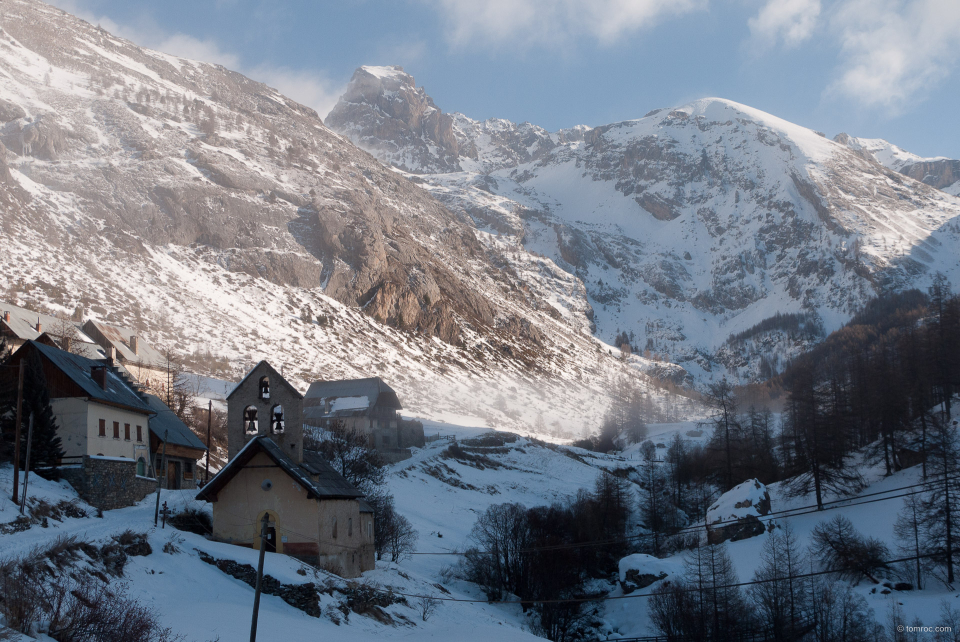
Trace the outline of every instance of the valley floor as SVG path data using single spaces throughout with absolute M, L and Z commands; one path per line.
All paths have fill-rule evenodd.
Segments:
M 324 616 L 315 619 L 271 594 L 262 597 L 258 640 L 309 640 L 348 633 L 353 640 L 533 640 L 529 618 L 518 605 L 486 604 L 479 588 L 452 578 L 442 571 L 456 562 L 455 551 L 463 549 L 477 516 L 490 505 L 510 501 L 532 506 L 565 500 L 582 488 L 590 489 L 601 470 L 645 466 L 635 446 L 620 455 L 602 455 L 531 439 L 506 435 L 505 443 L 466 463 L 445 454 L 454 436 L 461 441 L 490 431 L 433 421 L 425 424 L 425 433 L 442 437 L 389 469 L 388 482 L 399 512 L 409 518 L 419 535 L 415 554 L 396 564 L 383 561 L 357 581 L 406 596 L 431 595 L 443 599 L 434 615 L 424 622 L 416 608 L 417 597 L 385 608 L 393 624 L 351 612 L 339 625 L 326 615 L 337 605 L 337 593 L 323 596 Z M 90 516 L 34 525 L 24 532 L 8 533 L 0 527 L 0 558 L 21 557 L 66 535 L 101 544 L 125 530 L 147 531 L 153 554 L 130 558 L 123 577 L 131 594 L 158 611 L 164 624 L 189 640 L 239 640 L 248 636 L 254 589 L 200 560 L 200 553 L 256 566 L 257 551 L 209 541 L 200 535 L 153 527 L 154 496 L 136 506 L 104 513 L 104 518 L 95 518 L 95 510 L 83 504 L 66 482 L 54 483 L 31 476 L 29 496 L 53 504 L 65 500 L 81 505 Z M 861 494 L 883 493 L 862 499 L 851 498 L 823 512 L 799 510 L 811 503 L 809 498 L 787 498 L 778 484 L 770 485 L 773 512 L 797 508 L 796 515 L 775 517 L 779 526 L 789 524 L 804 545 L 817 522 L 843 513 L 864 534 L 881 539 L 895 552 L 893 525 L 906 488 L 918 483 L 919 471 L 911 468 L 885 478 L 878 469 L 864 471 L 870 485 Z M 886 624 L 893 602 L 901 603 L 908 622 L 916 618 L 928 626 L 936 623 L 942 599 L 960 607 L 960 595 L 929 578 L 925 590 L 882 594 L 883 587 L 864 581 L 856 590 L 864 595 L 879 621 Z M 608 639 L 654 634 L 648 618 L 648 596 L 658 584 L 625 596 L 613 579 L 597 584 L 610 592 L 600 611 L 605 624 L 600 634 Z M 350 584 L 311 569 L 301 576 L 302 566 L 291 558 L 267 553 L 265 572 L 284 583 L 327 582 L 340 587 Z M 749 581 L 760 560 L 763 536 L 727 544 L 740 581 Z M 0 467 L 0 524 L 10 524 L 19 514 L 9 498 L 12 468 Z M 692 422 L 650 426 L 653 442 L 664 443 L 676 431 L 696 440 L 699 427 Z M 176 510 L 195 504 L 192 491 L 163 491 L 160 499 Z M 165 543 L 178 542 L 179 554 L 163 553 Z M 681 569 L 680 555 L 666 562 Z

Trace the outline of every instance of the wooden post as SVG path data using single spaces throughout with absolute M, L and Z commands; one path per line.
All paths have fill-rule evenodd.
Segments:
M 162 451 L 161 465 L 162 471 L 158 471 L 157 482 L 156 506 L 155 513 L 155 528 L 158 523 L 160 504 L 160 492 L 163 478 L 166 474 L 166 468 L 165 451 L 169 430 L 167 429 L 164 434 L 164 439 Z
M 262 579 L 266 548 L 266 544 L 267 530 L 269 522 L 269 513 L 265 513 L 261 522 L 261 533 L 259 558 L 255 590 L 255 598 L 253 610 L 250 639 L 250 642 L 256 642 L 258 615 L 261 592 Z
M 23 392 L 24 378 L 25 356 L 21 356 L 19 367 L 18 394 L 17 399 L 14 447 L 14 461 L 13 482 L 12 501 L 16 503 L 19 499 L 19 460 L 21 429 Z
M 209 462 L 211 450 L 211 437 L 212 415 L 212 400 L 209 400 L 208 411 L 207 441 L 207 452 L 205 466 L 205 471 L 204 484 L 209 483 Z
M 27 495 L 27 491 L 29 476 L 32 439 L 32 434 L 34 423 L 34 413 L 31 411 L 29 418 L 25 466 L 25 476 L 23 488 L 23 496 L 20 505 L 20 513 L 23 514 L 25 509 L 25 504 Z

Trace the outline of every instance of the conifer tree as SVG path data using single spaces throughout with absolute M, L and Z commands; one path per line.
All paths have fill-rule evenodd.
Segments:
M 34 350 L 28 358 L 25 368 L 23 398 L 21 436 L 21 462 L 25 462 L 29 418 L 32 412 L 34 418 L 33 423 L 31 454 L 31 468 L 56 466 L 64 454 L 60 437 L 57 434 L 57 423 L 50 402 L 49 392 L 40 357 Z
M 18 367 L 7 364 L 11 353 L 5 337 L 0 336 L 0 462 L 11 460 L 13 452 L 13 429 L 15 422 L 16 401 L 17 395 Z

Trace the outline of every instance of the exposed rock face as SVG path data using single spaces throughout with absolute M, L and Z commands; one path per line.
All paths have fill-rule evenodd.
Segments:
M 107 234 L 138 239 L 131 247 L 201 244 L 215 251 L 216 261 L 232 270 L 299 287 L 323 287 L 328 294 L 387 323 L 432 334 L 451 344 L 459 341 L 465 324 L 484 333 L 494 328 L 495 305 L 481 294 L 466 263 L 474 261 L 481 272 L 490 267 L 470 221 L 456 217 L 424 191 L 326 130 L 314 111 L 287 99 L 266 86 L 218 66 L 182 60 L 142 49 L 41 3 L 24 1 L 5 8 L 6 39 L 0 42 L 0 65 L 6 73 L 0 103 L 0 137 L 11 159 L 35 183 L 53 189 L 100 223 Z M 405 74 L 396 69 L 396 78 L 359 74 L 352 91 L 369 94 L 389 116 L 377 132 L 380 137 L 433 141 L 432 153 L 457 155 L 452 119 L 433 107 L 422 91 L 403 91 Z M 33 56 L 42 56 L 48 67 L 38 72 Z M 396 128 L 408 127 L 407 138 Z
M 904 175 L 927 184 L 937 189 L 946 190 L 960 181 L 960 160 L 942 159 L 926 160 L 906 165 L 900 170 Z
M 596 333 L 609 342 L 622 331 L 634 332 L 633 352 L 670 358 L 698 377 L 710 378 L 717 370 L 749 380 L 768 376 L 821 335 L 816 333 L 792 338 L 783 333 L 763 333 L 768 358 L 764 362 L 752 343 L 728 344 L 727 339 L 778 313 L 819 312 L 825 333 L 835 329 L 870 297 L 887 288 L 922 286 L 934 271 L 960 274 L 952 257 L 960 248 L 959 228 L 948 223 L 960 214 L 960 202 L 926 186 L 944 187 L 957 171 L 947 160 L 926 161 L 886 143 L 840 136 L 834 141 L 760 111 L 722 99 L 704 99 L 678 108 L 654 110 L 639 120 L 550 132 L 534 125 L 494 119 L 481 122 L 452 113 L 458 154 L 452 161 L 451 147 L 440 149 L 429 136 L 412 143 L 400 136 L 378 141 L 387 112 L 356 104 L 364 98 L 353 92 L 349 110 L 342 109 L 331 125 L 392 165 L 410 170 L 447 206 L 512 243 L 546 255 L 585 284 Z M 380 115 L 376 128 L 350 117 L 371 110 Z M 414 159 L 401 165 L 396 158 Z
M 402 66 L 388 67 L 362 67 L 356 70 L 345 92 L 327 118 L 327 125 L 348 136 L 357 144 L 383 158 L 389 158 L 392 164 L 413 171 L 455 171 L 460 169 L 458 162 L 458 142 L 453 132 L 453 119 L 439 110 L 422 88 L 417 88 L 413 77 L 403 71 Z
M 383 376 L 398 390 L 410 414 L 456 413 L 493 426 L 528 432 L 542 410 L 552 433 L 571 437 L 594 420 L 607 395 L 612 371 L 644 385 L 647 380 L 637 369 L 599 350 L 589 331 L 591 313 L 583 283 L 550 261 L 476 227 L 471 217 L 443 206 L 415 175 L 404 176 L 328 129 L 314 112 L 266 86 L 219 66 L 149 51 L 36 0 L 4 0 L 0 52 L 0 235 L 5 267 L 0 272 L 0 299 L 41 311 L 72 313 L 79 303 L 86 316 L 137 329 L 150 343 L 174 349 L 198 373 L 236 379 L 265 358 L 302 390 L 310 380 Z M 448 117 L 412 96 L 410 105 L 382 103 L 405 124 L 395 132 L 418 132 L 430 154 L 452 156 L 460 148 Z M 690 409 L 683 397 L 670 406 Z

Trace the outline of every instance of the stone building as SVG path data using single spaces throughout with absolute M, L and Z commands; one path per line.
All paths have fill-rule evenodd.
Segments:
M 247 443 L 258 436 L 269 435 L 295 463 L 302 461 L 303 425 L 303 396 L 265 361 L 261 361 L 241 380 L 227 396 L 228 414 L 228 460 L 232 460 Z
M 212 503 L 214 538 L 220 541 L 290 555 L 349 578 L 375 568 L 372 509 L 363 501 L 363 493 L 339 474 L 317 453 L 303 448 L 302 395 L 266 362 L 261 362 L 228 394 L 228 464 L 198 492 L 197 498 Z M 271 525 L 265 541 L 260 537 L 260 520 L 268 515 Z
M 396 392 L 379 377 L 361 379 L 315 382 L 310 385 L 304 400 L 304 421 L 309 426 L 328 428 L 335 422 L 341 422 L 345 427 L 366 434 L 370 444 L 389 462 L 401 461 L 411 456 L 410 447 L 423 447 L 425 443 L 423 427 L 420 422 L 404 420 L 398 412 L 403 408 Z
M 111 361 L 88 358 L 30 339 L 11 356 L 8 365 L 16 365 L 35 354 L 39 357 L 63 448 L 62 473 L 87 502 L 104 510 L 131 505 L 155 490 L 160 462 L 153 457 L 163 449 L 163 437 L 167 435 L 168 470 L 164 472 L 164 486 L 175 488 L 192 487 L 196 461 L 206 450 L 203 444 L 160 399 L 141 393 Z

